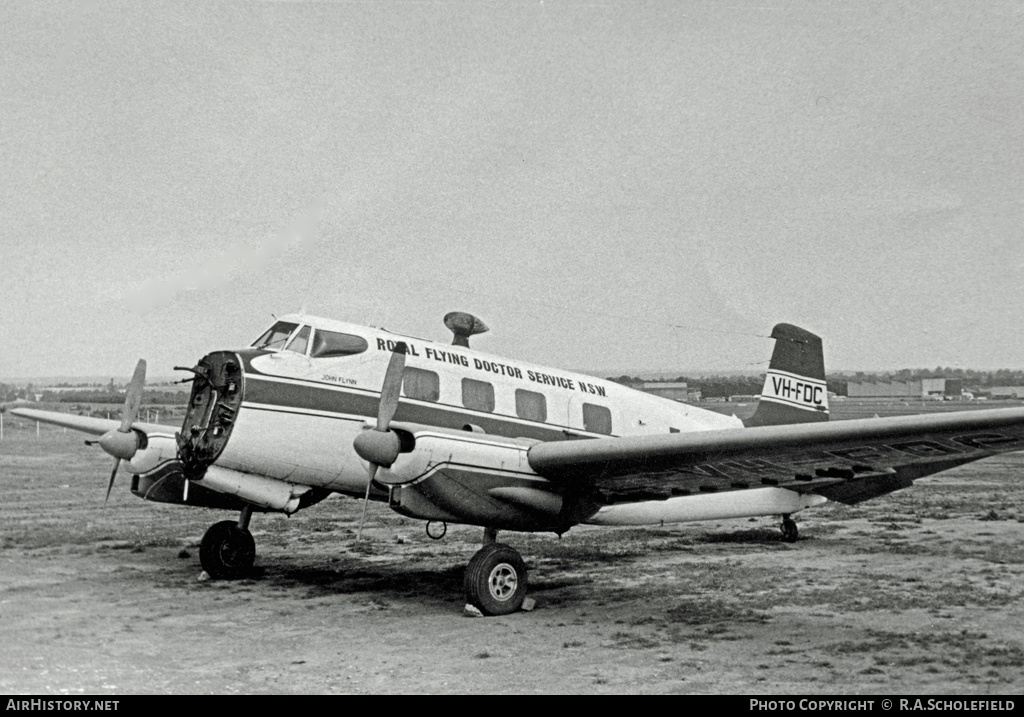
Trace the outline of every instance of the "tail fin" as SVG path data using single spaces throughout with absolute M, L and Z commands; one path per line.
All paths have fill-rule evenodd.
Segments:
M 770 335 L 777 340 L 766 376 L 759 404 L 753 416 L 744 423 L 748 426 L 759 426 L 828 421 L 829 416 L 822 344 L 820 337 L 796 326 L 785 324 L 777 324 Z

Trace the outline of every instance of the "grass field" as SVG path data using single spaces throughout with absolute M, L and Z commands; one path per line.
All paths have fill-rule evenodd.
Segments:
M 1020 694 L 1024 681 L 1024 454 L 1008 454 L 919 481 L 916 487 L 853 507 L 831 504 L 800 514 L 801 538 L 795 545 L 780 541 L 775 519 L 721 521 L 646 529 L 573 528 L 566 536 L 502 534 L 527 560 L 536 610 L 501 618 L 473 619 L 462 617 L 461 583 L 464 566 L 479 544 L 480 529 L 452 525 L 443 541 L 426 538 L 422 524 L 371 505 L 368 542 L 354 543 L 360 503 L 333 499 L 293 516 L 254 516 L 253 527 L 259 553 L 253 578 L 237 582 L 201 581 L 197 546 L 205 529 L 228 513 L 144 503 L 127 493 L 128 475 L 121 475 L 108 508 L 102 503 L 112 458 L 84 445 L 78 433 L 6 423 L 0 450 L 0 474 L 5 494 L 0 513 L 0 691 L 10 693 L 441 693 L 445 692 L 692 693 L 851 693 Z

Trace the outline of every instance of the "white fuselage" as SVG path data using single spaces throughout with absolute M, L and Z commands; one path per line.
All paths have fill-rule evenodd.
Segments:
M 350 450 L 355 435 L 376 413 L 377 400 L 394 343 L 402 340 L 408 347 L 405 367 L 437 374 L 437 400 L 411 396 L 404 387 L 396 421 L 479 431 L 489 435 L 544 440 L 685 432 L 743 427 L 738 419 L 651 395 L 603 379 L 498 357 L 472 349 L 429 342 L 366 327 L 304 315 L 290 315 L 281 320 L 365 339 L 369 348 L 355 355 L 321 358 L 286 350 L 254 356 L 247 362 L 244 400 L 230 441 L 217 463 L 223 467 L 346 492 L 361 492 L 365 487 L 365 464 Z M 493 411 L 470 406 L 464 392 L 464 380 L 491 385 L 493 392 Z M 522 393 L 517 411 L 517 391 L 544 397 L 543 420 L 524 416 Z M 606 410 L 611 424 L 588 425 L 585 419 L 586 412 Z
M 303 486 L 361 496 L 366 488 L 367 464 L 352 450 L 355 436 L 375 423 L 382 383 L 397 341 L 407 344 L 403 390 L 393 424 L 418 434 L 418 448 L 378 472 L 377 481 L 390 486 L 392 508 L 428 519 L 459 519 L 430 480 L 444 472 L 446 480 L 470 466 L 480 493 L 534 508 L 547 498 L 537 487 L 547 483 L 526 461 L 529 446 L 540 441 L 599 438 L 743 428 L 741 420 L 651 395 L 599 378 L 499 357 L 468 348 L 396 335 L 386 331 L 305 315 L 290 315 L 279 320 L 295 327 L 274 345 L 237 351 L 244 370 L 244 393 L 224 449 L 216 458 L 215 467 Z M 705 496 L 605 506 L 586 521 L 607 524 L 642 524 L 697 519 L 794 512 L 817 502 L 785 490 L 765 487 L 743 497 Z M 344 355 L 318 355 L 328 341 L 357 348 Z M 388 499 L 388 495 L 375 491 L 375 499 Z

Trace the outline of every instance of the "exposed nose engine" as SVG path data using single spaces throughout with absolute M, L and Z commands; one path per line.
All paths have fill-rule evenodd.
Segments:
M 240 359 L 234 352 L 222 351 L 208 354 L 189 370 L 195 374 L 191 395 L 181 430 L 177 435 L 178 456 L 187 479 L 200 479 L 207 467 L 213 463 L 222 452 L 228 441 L 242 403 L 244 375 Z

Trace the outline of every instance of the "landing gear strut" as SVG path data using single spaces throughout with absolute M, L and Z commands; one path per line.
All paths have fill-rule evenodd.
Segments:
M 510 614 L 519 610 L 526 596 L 528 583 L 526 566 L 519 553 L 508 545 L 495 542 L 497 531 L 492 529 L 486 529 L 484 540 L 485 544 L 472 558 L 467 567 L 464 580 L 466 601 L 476 607 L 485 615 L 503 615 Z
M 255 542 L 247 527 L 253 510 L 249 505 L 241 511 L 238 521 L 223 521 L 215 524 L 205 533 L 200 546 L 200 563 L 204 570 L 214 579 L 238 579 L 250 573 L 255 559 Z
M 787 542 L 796 542 L 798 538 L 799 534 L 798 528 L 796 522 L 792 520 L 791 515 L 784 515 L 781 526 L 781 530 L 783 535 L 783 539 Z

